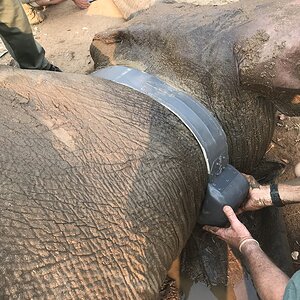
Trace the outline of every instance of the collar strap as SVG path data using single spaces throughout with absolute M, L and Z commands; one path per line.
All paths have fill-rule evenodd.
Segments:
M 211 178 L 221 173 L 224 168 L 228 163 L 228 149 L 225 132 L 219 122 L 205 106 L 188 95 L 182 92 L 177 90 L 156 77 L 144 72 L 131 68 L 123 66 L 114 66 L 96 71 L 93 75 L 119 83 L 149 96 L 165 107 L 177 116 L 191 132 L 194 136 L 202 150 L 207 166 L 207 171 Z
M 198 222 L 202 224 L 216 225 L 223 226 L 227 219 L 222 210 L 224 205 L 229 205 L 237 209 L 241 203 L 245 198 L 248 192 L 248 182 L 233 166 L 229 165 L 229 161 L 228 148 L 226 136 L 220 123 L 204 105 L 187 94 L 174 88 L 153 75 L 125 66 L 113 66 L 95 71 L 92 75 L 124 85 L 150 97 L 165 107 L 177 116 L 191 132 L 197 141 L 202 151 L 206 163 L 209 180 L 206 196 Z
M 275 207 L 280 207 L 284 206 L 284 205 L 281 198 L 280 199 L 278 188 L 278 184 L 272 183 L 270 186 L 270 194 L 272 202 Z

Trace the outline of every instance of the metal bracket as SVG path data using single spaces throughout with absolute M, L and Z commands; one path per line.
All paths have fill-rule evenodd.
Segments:
M 131 68 L 123 66 L 113 66 L 98 70 L 91 75 L 113 81 L 131 88 L 144 94 L 152 98 L 175 114 L 193 134 L 199 145 L 203 153 L 206 163 L 209 176 L 209 182 L 206 196 L 200 216 L 199 223 L 203 224 L 222 225 L 226 222 L 226 217 L 222 211 L 222 207 L 227 204 L 234 207 L 241 203 L 247 195 L 248 187 L 246 179 L 233 167 L 229 165 L 228 148 L 225 132 L 219 122 L 205 106 L 185 93 L 174 88 L 156 77 L 144 72 Z M 243 193 L 236 193 L 240 188 Z M 237 184 L 237 190 L 232 188 Z M 227 193 L 230 186 L 231 192 Z M 235 191 L 233 195 L 231 191 Z

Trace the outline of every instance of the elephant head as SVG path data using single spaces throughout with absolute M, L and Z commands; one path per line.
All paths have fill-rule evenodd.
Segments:
M 156 4 L 120 27 L 96 35 L 91 46 L 91 53 L 97 68 L 109 65 L 128 65 L 145 71 L 155 75 L 198 99 L 206 105 L 220 121 L 230 139 L 230 156 L 233 164 L 245 172 L 250 172 L 265 153 L 264 141 L 271 138 L 273 130 L 273 114 L 276 108 L 290 115 L 300 115 L 299 94 L 299 43 L 297 28 L 293 25 L 298 23 L 300 6 L 295 0 L 283 3 L 276 1 L 241 1 L 230 5 L 220 6 L 197 6 L 176 3 L 170 4 L 166 3 Z M 269 121 L 260 117 L 259 109 L 269 112 Z M 246 117 L 255 120 L 250 128 Z M 234 110 L 240 111 L 240 115 L 231 115 Z M 254 149 L 251 144 L 261 145 Z

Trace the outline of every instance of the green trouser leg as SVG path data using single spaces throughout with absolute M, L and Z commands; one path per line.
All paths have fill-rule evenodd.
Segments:
M 50 64 L 45 57 L 45 51 L 34 39 L 28 19 L 19 0 L 0 0 L 0 35 L 11 56 L 16 60 L 22 69 L 49 69 Z

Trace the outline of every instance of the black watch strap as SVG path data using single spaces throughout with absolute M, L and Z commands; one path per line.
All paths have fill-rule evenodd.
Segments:
M 279 195 L 278 188 L 278 184 L 272 183 L 270 186 L 270 192 L 271 198 L 273 205 L 277 207 L 281 207 L 284 206 L 284 205 Z

